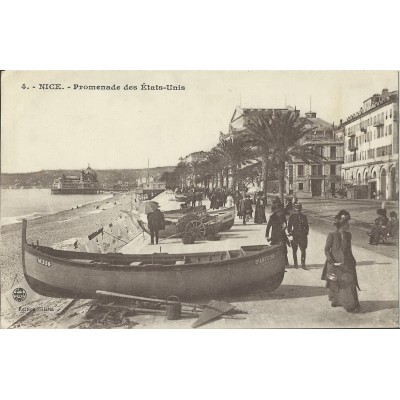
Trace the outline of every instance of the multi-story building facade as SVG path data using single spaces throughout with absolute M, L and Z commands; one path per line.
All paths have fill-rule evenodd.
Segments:
M 286 169 L 285 190 L 287 194 L 294 194 L 302 197 L 321 196 L 325 196 L 328 191 L 335 192 L 340 186 L 340 172 L 343 161 L 343 128 L 334 129 L 333 125 L 317 117 L 316 113 L 311 110 L 299 118 L 303 119 L 307 119 L 307 127 L 310 133 L 303 137 L 300 144 L 312 144 L 323 157 L 320 163 L 306 163 L 302 160 L 296 159 L 286 165 Z M 292 112 L 300 114 L 300 110 L 290 107 L 279 109 L 254 109 L 237 107 L 231 119 L 229 135 L 236 134 L 240 134 L 245 128 L 248 121 L 249 117 L 255 114 L 269 111 Z
M 310 122 L 306 125 L 310 132 L 303 137 L 300 143 L 315 146 L 315 150 L 322 156 L 320 163 L 315 163 L 311 162 L 307 163 L 300 159 L 294 158 L 292 163 L 286 164 L 286 193 L 295 195 L 300 197 L 327 196 L 327 194 L 334 195 L 341 185 L 340 179 L 341 167 L 344 158 L 343 139 L 344 128 L 340 126 L 336 128 L 331 124 L 317 117 L 315 112 L 311 111 L 305 114 L 305 118 Z
M 375 94 L 363 102 L 362 106 L 359 111 L 349 116 L 343 124 L 345 131 L 345 156 L 341 174 L 342 180 L 346 186 L 364 186 L 366 190 L 366 196 L 370 198 L 387 199 L 394 199 L 398 197 L 398 152 L 399 148 L 398 123 L 399 110 L 398 91 L 390 92 L 385 88 L 381 94 Z

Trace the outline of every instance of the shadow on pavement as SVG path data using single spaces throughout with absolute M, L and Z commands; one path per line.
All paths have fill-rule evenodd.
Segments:
M 307 264 L 307 266 L 310 270 L 313 269 L 322 269 L 324 266 L 324 264 Z M 289 269 L 296 269 L 293 265 L 290 265 L 285 268 Z M 302 271 L 302 269 L 300 265 L 297 269 L 300 270 L 298 271 Z
M 374 261 L 364 261 L 360 262 L 357 262 L 357 266 L 361 266 L 374 265 L 391 265 L 392 263 L 383 262 L 379 263 Z
M 288 285 L 287 285 L 282 285 L 274 292 L 266 292 L 262 290 L 255 291 L 250 294 L 237 295 L 225 296 L 223 300 L 229 302 L 242 302 L 259 301 L 271 299 L 272 300 L 291 299 L 323 296 L 327 296 L 327 290 L 325 287 L 317 286 Z
M 379 311 L 389 309 L 396 309 L 400 306 L 399 305 L 398 301 L 360 301 L 361 309 L 362 313 L 367 313 Z

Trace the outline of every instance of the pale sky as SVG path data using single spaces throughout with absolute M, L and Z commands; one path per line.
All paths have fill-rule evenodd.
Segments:
M 336 124 L 361 108 L 363 100 L 387 87 L 390 91 L 398 89 L 398 73 L 391 71 L 355 71 L 349 72 L 309 71 L 302 72 L 282 71 L 232 71 L 228 72 L 190 71 L 105 72 L 95 71 L 73 72 L 17 72 L 7 71 L 2 76 L 1 155 L 1 172 L 28 172 L 46 169 L 85 169 L 88 163 L 95 169 L 146 168 L 149 157 L 150 167 L 176 165 L 181 157 L 195 151 L 207 151 L 217 144 L 220 131 L 227 132 L 230 119 L 237 105 L 254 108 L 282 108 L 285 104 L 295 106 L 303 113 L 309 110 L 311 95 L 313 111 L 317 112 L 317 117 Z M 144 91 L 139 89 L 142 83 L 153 85 L 184 85 L 186 90 L 176 91 Z M 73 85 L 120 85 L 122 90 L 115 91 L 73 90 Z M 38 90 L 39 83 L 60 83 L 65 89 L 60 90 Z M 137 91 L 123 91 L 125 84 L 139 86 Z M 23 83 L 31 89 L 21 89 Z

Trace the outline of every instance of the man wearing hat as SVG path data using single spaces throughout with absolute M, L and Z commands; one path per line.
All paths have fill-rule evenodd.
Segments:
M 285 244 L 284 245 L 284 253 L 286 264 L 288 266 L 287 249 L 287 245 L 290 245 L 286 233 L 287 224 L 283 206 L 281 203 L 274 203 L 271 208 L 272 213 L 268 221 L 266 232 L 265 236 L 269 242 L 273 245 L 281 243 Z
M 298 268 L 297 253 L 298 246 L 300 248 L 301 254 L 301 264 L 303 269 L 308 270 L 309 268 L 305 266 L 306 254 L 306 250 L 308 243 L 308 237 L 309 229 L 308 220 L 306 216 L 302 213 L 302 205 L 299 203 L 295 203 L 293 207 L 294 213 L 290 217 L 288 223 L 288 228 L 289 236 L 292 236 L 291 244 L 293 255 L 294 264 L 295 268 Z
M 154 210 L 154 211 L 147 214 L 148 223 L 148 227 L 150 231 L 151 240 L 151 244 L 154 244 L 154 240 L 155 238 L 155 243 L 158 244 L 159 235 L 159 231 L 165 229 L 165 221 L 164 214 L 160 211 L 159 206 Z

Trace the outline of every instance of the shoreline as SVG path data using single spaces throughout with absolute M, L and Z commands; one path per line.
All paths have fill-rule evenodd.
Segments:
M 0 227 L 3 227 L 9 225 L 17 224 L 22 222 L 22 219 L 26 219 L 30 221 L 40 218 L 66 211 L 69 211 L 69 207 L 68 209 L 64 209 L 55 211 L 41 212 L 33 212 L 29 214 L 14 216 L 7 216 L 5 217 L 1 216 L 0 223 Z M 104 201 L 108 199 L 111 199 L 115 197 L 115 193 L 110 193 L 99 199 L 93 200 L 77 205 L 80 208 L 87 205 Z
M 32 242 L 39 241 L 40 244 L 50 246 L 74 237 L 81 237 L 86 236 L 98 229 L 102 226 L 109 223 L 112 219 L 117 217 L 122 210 L 130 211 L 130 196 L 119 193 L 111 197 L 112 201 L 107 199 L 91 202 L 74 209 L 60 211 L 37 218 L 28 221 L 27 237 L 27 241 Z M 22 233 L 21 229 L 22 221 L 19 222 L 0 226 L 1 237 L 0 246 L 1 288 L 1 292 L 4 292 L 11 288 L 14 281 L 17 282 L 23 279 L 22 259 L 21 250 L 21 237 Z M 99 205 L 99 209 L 95 208 Z

